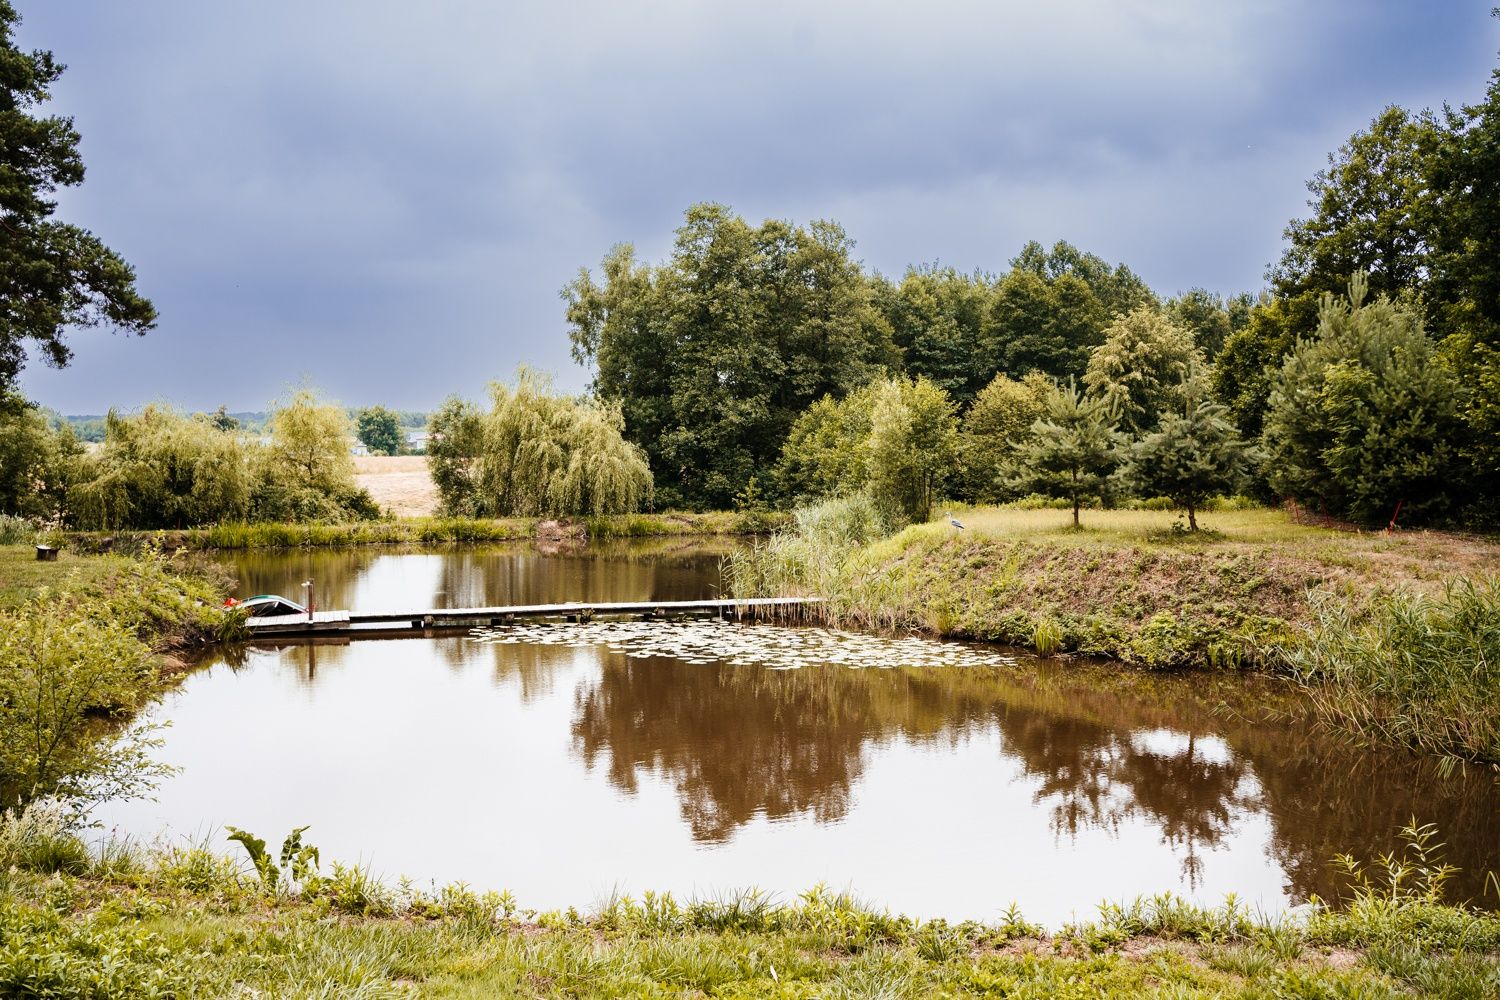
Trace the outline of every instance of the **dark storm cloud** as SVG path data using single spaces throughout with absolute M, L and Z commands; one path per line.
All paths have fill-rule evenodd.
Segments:
M 585 381 L 569 364 L 557 288 L 619 240 L 661 257 L 686 204 L 723 200 L 749 217 L 834 218 L 845 225 L 867 263 L 890 274 L 927 259 L 999 271 L 1026 239 L 1065 239 L 1133 266 L 1165 293 L 1201 284 L 1227 292 L 1256 287 L 1324 154 L 1390 102 L 1422 107 L 1481 94 L 1497 39 L 1484 4 L 1202 2 L 862 3 L 569 2 L 510 6 L 454 0 L 415 5 L 351 0 L 209 4 L 22 1 L 22 44 L 52 48 L 69 66 L 54 105 L 83 131 L 89 183 L 64 197 L 63 214 L 89 226 L 128 257 L 163 314 L 160 328 L 144 339 L 75 334 L 76 364 L 62 373 L 32 367 L 24 384 L 41 401 L 73 413 L 164 397 L 194 407 L 256 408 L 304 373 L 346 402 L 428 407 L 452 390 L 471 395 L 524 359 L 561 372 L 565 386 Z

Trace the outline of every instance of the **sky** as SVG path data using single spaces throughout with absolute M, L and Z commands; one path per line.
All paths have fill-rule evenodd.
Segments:
M 648 260 L 662 260 L 690 203 L 721 201 L 749 219 L 837 220 L 867 267 L 893 276 L 928 261 L 999 273 L 1027 240 L 1066 241 L 1136 270 L 1159 292 L 1260 290 L 1287 221 L 1305 212 L 1306 183 L 1338 145 L 1390 103 L 1416 108 L 1480 100 L 1500 46 L 1490 0 L 1251 0 L 1213 5 L 1196 0 L 928 0 L 563 0 L 519 5 L 482 0 L 216 0 L 13 0 L 24 19 L 16 35 L 22 47 L 51 49 L 67 67 L 48 110 L 75 119 L 88 178 L 60 196 L 59 218 L 88 228 L 132 263 L 161 320 L 144 338 L 87 329 L 68 335 L 76 360 L 62 371 L 32 361 L 21 377 L 24 393 L 64 413 L 96 413 L 163 400 L 191 409 L 260 410 L 293 385 L 309 382 L 346 405 L 428 410 L 453 393 L 472 398 L 524 362 L 555 373 L 560 388 L 583 390 L 590 374 L 570 360 L 560 287 L 623 241 Z

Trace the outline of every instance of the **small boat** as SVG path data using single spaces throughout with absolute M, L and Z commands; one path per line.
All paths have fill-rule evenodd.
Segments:
M 275 617 L 291 615 L 307 615 L 308 611 L 306 607 L 290 599 L 277 595 L 259 595 L 235 602 L 233 606 L 245 609 L 251 618 Z

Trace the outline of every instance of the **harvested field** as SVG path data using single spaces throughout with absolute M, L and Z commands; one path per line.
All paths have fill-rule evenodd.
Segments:
M 389 508 L 398 517 L 431 517 L 436 511 L 440 499 L 428 469 L 426 456 L 363 456 L 355 458 L 357 484 L 367 490 L 381 508 Z

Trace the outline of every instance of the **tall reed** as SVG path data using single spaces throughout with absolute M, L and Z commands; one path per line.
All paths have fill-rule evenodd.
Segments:
M 1447 756 L 1500 763 L 1500 575 L 1452 581 L 1440 597 L 1398 592 L 1379 597 L 1365 615 L 1356 614 L 1345 604 L 1325 596 L 1314 605 L 1314 621 L 1301 640 L 1280 650 L 1293 673 L 1307 684 L 1323 717 L 1344 731 Z

